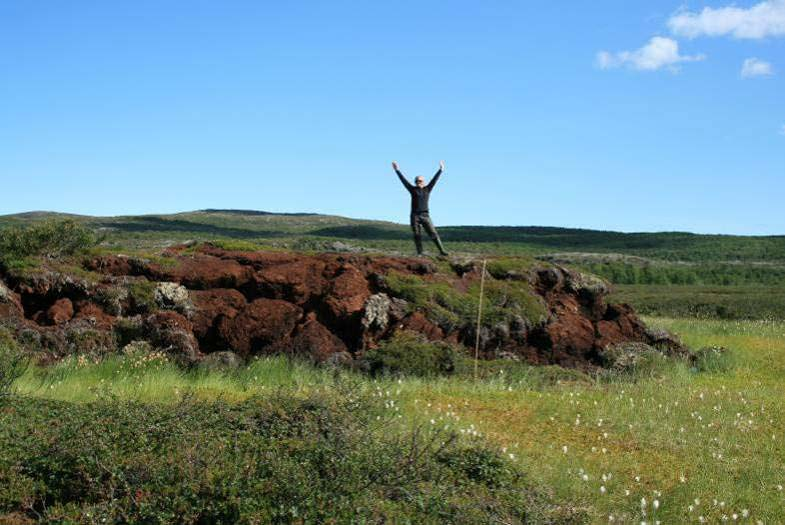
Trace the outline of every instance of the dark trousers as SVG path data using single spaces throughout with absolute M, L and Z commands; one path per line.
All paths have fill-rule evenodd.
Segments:
M 425 231 L 438 248 L 440 253 L 444 255 L 446 254 L 438 233 L 431 220 L 428 212 L 422 212 L 418 213 L 412 213 L 410 216 L 410 222 L 414 237 L 415 246 L 418 254 L 422 254 L 422 231 L 424 228 Z

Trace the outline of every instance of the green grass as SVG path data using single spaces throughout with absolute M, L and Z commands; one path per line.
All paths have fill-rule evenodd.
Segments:
M 729 319 L 785 319 L 785 286 L 763 286 L 757 285 L 735 286 L 685 286 L 617 285 L 613 294 L 609 297 L 609 301 L 630 303 L 641 314 L 671 317 L 695 317 Z
M 692 347 L 718 345 L 730 348 L 731 362 L 699 373 L 684 362 L 664 361 L 641 376 L 593 378 L 582 374 L 520 366 L 506 367 L 486 362 L 481 369 L 482 380 L 475 384 L 468 369 L 449 378 L 364 379 L 367 384 L 395 396 L 407 421 L 433 421 L 437 425 L 450 425 L 464 433 L 478 433 L 511 455 L 531 483 L 553 493 L 556 499 L 587 510 L 591 522 L 606 523 L 612 514 L 618 523 L 660 520 L 664 523 L 696 522 L 701 515 L 710 523 L 747 511 L 753 523 L 759 519 L 767 523 L 785 522 L 785 416 L 780 407 L 785 394 L 785 323 L 772 321 L 736 321 L 654 318 L 649 323 L 675 331 Z M 355 374 L 315 368 L 281 358 L 256 360 L 248 369 L 226 374 L 186 373 L 169 364 L 152 362 L 135 365 L 117 357 L 95 365 L 74 360 L 46 369 L 31 370 L 16 384 L 23 393 L 39 398 L 86 402 L 110 393 L 125 399 L 176 401 L 188 392 L 205 399 L 217 396 L 236 401 L 277 391 L 310 392 Z M 646 500 L 645 517 L 641 510 L 641 498 Z

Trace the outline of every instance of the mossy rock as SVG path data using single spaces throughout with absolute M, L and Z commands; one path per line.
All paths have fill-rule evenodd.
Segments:
M 418 276 L 391 272 L 385 278 L 385 284 L 391 295 L 406 300 L 412 309 L 422 311 L 432 320 L 444 328 L 463 326 L 476 320 L 480 291 L 480 282 L 475 282 L 464 292 L 457 290 L 450 282 L 441 280 L 426 280 Z M 488 326 L 509 322 L 516 317 L 521 317 L 536 325 L 546 318 L 547 310 L 543 301 L 526 281 L 497 280 L 489 277 L 486 281 L 483 297 L 483 325 Z
M 500 257 L 491 259 L 487 261 L 486 270 L 494 279 L 509 279 L 524 280 L 529 276 L 531 272 L 537 268 L 541 267 L 545 264 L 531 257 L 520 256 L 518 257 Z
M 151 312 L 157 309 L 155 298 L 155 292 L 157 283 L 143 279 L 138 279 L 130 283 L 127 287 L 128 295 L 132 303 L 131 308 L 134 312 L 141 313 L 146 313 Z

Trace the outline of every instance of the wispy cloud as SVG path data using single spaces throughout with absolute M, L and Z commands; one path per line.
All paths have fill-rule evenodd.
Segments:
M 741 78 L 748 78 L 766 76 L 771 76 L 773 73 L 773 69 L 770 63 L 753 57 L 744 60 L 741 71 Z
M 706 7 L 699 12 L 693 12 L 686 10 L 677 11 L 668 21 L 668 25 L 673 34 L 680 36 L 691 38 L 702 36 L 724 36 L 728 35 L 741 39 L 761 39 L 767 37 L 785 36 L 785 0 L 765 0 L 746 9 L 734 6 L 716 8 Z
M 604 51 L 599 52 L 596 57 L 597 65 L 602 69 L 625 67 L 636 70 L 653 71 L 665 68 L 677 72 L 679 63 L 699 61 L 705 59 L 705 55 L 680 55 L 678 42 L 669 38 L 656 36 L 650 39 L 648 43 L 638 49 L 631 51 L 612 52 Z
M 785 136 L 785 124 L 783 124 L 780 129 L 780 131 L 779 131 L 781 135 Z

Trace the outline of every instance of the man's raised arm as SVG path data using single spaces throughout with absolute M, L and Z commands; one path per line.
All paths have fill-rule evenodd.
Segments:
M 438 170 L 433 177 L 427 186 L 429 190 L 433 188 L 437 182 L 441 175 L 444 169 L 444 161 L 440 161 L 440 165 Z
M 409 190 L 413 189 L 414 187 L 405 177 L 399 169 L 399 164 L 398 166 L 397 162 L 393 161 L 392 166 L 395 172 L 404 186 Z

